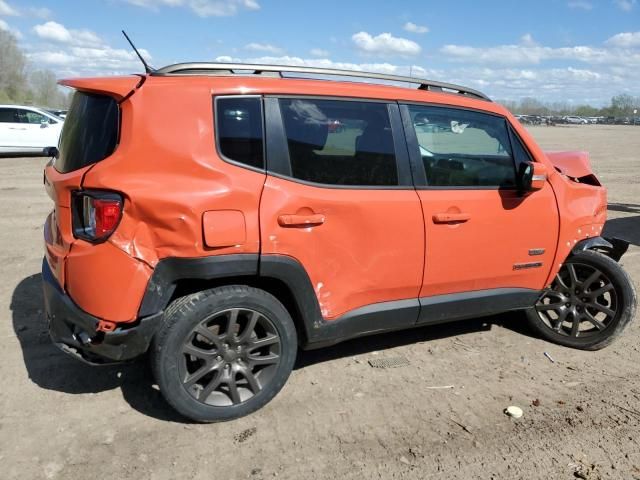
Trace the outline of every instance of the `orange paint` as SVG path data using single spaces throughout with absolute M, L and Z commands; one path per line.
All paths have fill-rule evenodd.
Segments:
M 109 78 L 64 80 L 62 84 L 85 91 L 110 94 L 122 102 L 119 146 L 110 157 L 83 169 L 61 175 L 51 165 L 46 168 L 46 188 L 56 207 L 45 228 L 46 257 L 58 280 L 80 308 L 108 322 L 134 321 L 148 281 L 159 260 L 168 257 L 197 257 L 242 253 L 284 254 L 296 258 L 305 267 L 312 282 L 324 317 L 331 320 L 353 309 L 373 303 L 472 290 L 506 287 L 542 288 L 549 283 L 575 243 L 586 236 L 599 235 L 606 213 L 606 189 L 579 183 L 557 172 L 552 159 L 571 171 L 571 157 L 546 156 L 525 129 L 502 106 L 490 102 L 438 92 L 370 84 L 313 80 L 229 76 L 149 77 L 130 76 Z M 215 148 L 212 95 L 308 95 L 416 102 L 465 107 L 505 116 L 526 145 L 536 163 L 535 173 L 548 177 L 523 197 L 506 190 L 443 190 L 328 188 L 306 185 L 227 163 L 221 159 Z M 74 238 L 71 230 L 70 195 L 81 187 L 110 190 L 124 195 L 124 209 L 121 223 L 105 243 L 96 246 Z M 516 270 L 514 263 L 542 262 L 542 268 Z M 530 257 L 529 249 L 545 249 L 542 255 Z M 584 158 L 576 168 L 585 171 Z

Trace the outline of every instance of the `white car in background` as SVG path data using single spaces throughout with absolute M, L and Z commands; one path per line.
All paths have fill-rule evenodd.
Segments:
M 567 123 L 572 124 L 578 124 L 582 125 L 587 124 L 590 122 L 584 118 L 577 116 L 565 116 L 564 118 Z
M 35 107 L 15 105 L 0 105 L 0 154 L 33 154 L 42 153 L 45 147 L 57 146 L 64 120 L 44 110 Z

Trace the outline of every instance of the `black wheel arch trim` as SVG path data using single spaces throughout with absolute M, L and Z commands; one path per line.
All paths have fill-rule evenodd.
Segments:
M 607 238 L 599 236 L 597 237 L 593 237 L 581 240 L 574 246 L 571 252 L 573 255 L 588 250 L 599 250 L 604 252 L 608 256 L 618 262 L 628 249 L 630 243 L 625 240 L 617 238 Z
M 532 308 L 540 295 L 540 290 L 516 288 L 502 288 L 458 293 L 421 298 L 405 299 L 371 304 L 350 311 L 333 320 L 324 320 L 312 283 L 305 269 L 299 261 L 287 255 L 269 254 L 237 254 L 195 258 L 168 258 L 160 261 L 150 280 L 140 308 L 140 316 L 154 315 L 163 310 L 170 301 L 178 281 L 189 279 L 215 279 L 244 277 L 264 280 L 273 279 L 283 284 L 289 291 L 297 309 L 297 326 L 302 329 L 302 348 L 317 348 L 338 343 L 350 339 L 382 332 L 484 316 L 514 310 Z
M 209 280 L 228 277 L 247 276 L 256 276 L 258 272 L 259 254 L 231 254 L 194 258 L 187 258 L 169 257 L 159 261 L 147 285 L 138 313 L 139 318 L 155 314 L 164 309 L 169 302 L 175 290 L 178 280 Z

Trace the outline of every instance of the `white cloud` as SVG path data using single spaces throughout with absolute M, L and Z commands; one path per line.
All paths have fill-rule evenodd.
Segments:
M 567 2 L 568 7 L 574 9 L 580 9 L 584 10 L 589 11 L 593 9 L 593 5 L 588 1 L 582 0 L 575 0 Z
M 329 55 L 329 51 L 319 48 L 314 48 L 310 50 L 310 54 L 315 57 L 328 57 Z
M 2 0 L 0 0 L 0 15 L 7 16 L 18 16 L 19 12 L 14 8 L 9 5 L 6 1 Z
M 42 19 L 46 19 L 51 18 L 52 14 L 51 10 L 45 7 L 31 7 L 27 9 L 28 14 L 37 18 Z
M 33 64 L 42 65 L 53 70 L 59 77 L 80 76 L 108 75 L 123 74 L 141 71 L 142 67 L 139 60 L 133 51 L 113 48 L 107 45 L 91 47 L 71 47 L 65 50 L 49 50 L 30 52 L 26 55 Z M 142 48 L 141 53 L 145 59 L 150 60 L 150 54 Z
M 618 7 L 620 9 L 627 12 L 631 11 L 635 6 L 637 4 L 637 0 L 615 0 L 615 3 Z
M 632 79 L 640 74 L 640 60 L 634 68 L 619 68 L 613 67 L 602 69 L 566 67 L 540 68 L 523 68 L 487 66 L 464 66 L 445 69 L 428 69 L 418 65 L 401 65 L 388 62 L 374 63 L 362 63 L 336 62 L 326 58 L 304 58 L 292 56 L 265 56 L 254 58 L 240 58 L 229 56 L 220 56 L 214 60 L 220 62 L 308 66 L 374 72 L 399 75 L 412 75 L 416 77 L 455 83 L 482 90 L 495 99 L 519 99 L 525 97 L 534 97 L 544 101 L 559 101 L 578 104 L 583 103 L 591 103 L 597 105 L 607 104 L 614 92 L 625 91 Z M 638 91 L 630 93 L 638 96 Z
M 265 53 L 276 54 L 280 54 L 284 52 L 282 48 L 269 44 L 257 43 L 253 42 L 244 46 L 244 49 L 252 51 Z
M 413 33 L 423 34 L 428 32 L 429 28 L 425 26 L 418 25 L 412 22 L 406 22 L 403 27 L 404 30 Z
M 626 59 L 633 62 L 640 58 L 640 54 L 627 56 L 612 51 L 604 48 L 598 48 L 587 46 L 562 47 L 556 48 L 543 46 L 530 42 L 531 38 L 524 36 L 522 44 L 502 45 L 484 48 L 452 44 L 443 46 L 440 50 L 450 61 L 480 64 L 512 65 L 536 65 L 545 61 L 556 60 L 571 60 L 594 64 L 610 64 L 617 63 Z
M 23 36 L 20 30 L 11 27 L 7 22 L 0 18 L 0 30 L 3 30 L 8 32 L 12 34 L 15 38 L 19 40 L 23 38 Z
M 101 43 L 100 38 L 94 33 L 88 30 L 73 30 L 68 29 L 63 25 L 53 21 L 48 21 L 46 23 L 34 26 L 33 29 L 37 36 L 43 39 L 60 43 L 74 45 L 96 45 Z
M 241 10 L 257 10 L 261 8 L 256 0 L 122 0 L 128 3 L 137 6 L 156 10 L 162 7 L 185 7 L 190 9 L 200 17 L 221 16 L 231 16 L 235 15 Z
M 264 56 L 253 58 L 240 58 L 229 56 L 218 56 L 215 60 L 216 62 L 235 63 L 266 64 L 296 66 L 305 66 L 323 68 L 350 70 L 400 75 L 409 75 L 410 71 L 416 77 L 442 76 L 442 73 L 437 74 L 437 70 L 428 70 L 420 66 L 398 65 L 386 62 L 376 63 L 364 63 L 338 62 L 325 58 L 305 58 L 285 55 L 283 56 Z
M 640 31 L 636 32 L 627 32 L 619 33 L 609 38 L 605 43 L 612 46 L 616 47 L 629 48 L 640 47 Z
M 523 45 L 530 46 L 536 46 L 537 44 L 530 33 L 527 33 L 521 37 L 521 42 Z
M 32 27 L 36 36 L 45 41 L 32 43 L 25 45 L 27 57 L 32 64 L 51 69 L 59 77 L 82 76 L 93 76 L 123 74 L 134 72 L 140 72 L 142 68 L 140 61 L 132 50 L 111 47 L 92 31 L 84 29 L 69 29 L 63 25 L 52 21 Z M 140 52 L 145 59 L 149 61 L 151 57 L 148 51 L 141 48 Z
M 352 35 L 352 40 L 356 46 L 361 52 L 372 55 L 387 56 L 393 55 L 408 56 L 418 55 L 421 51 L 421 47 L 416 42 L 406 39 L 392 36 L 390 33 L 381 33 L 375 37 L 366 32 L 362 31 Z

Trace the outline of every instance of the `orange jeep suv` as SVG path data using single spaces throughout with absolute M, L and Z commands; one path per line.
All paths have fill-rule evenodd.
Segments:
M 268 403 L 284 385 L 294 365 L 298 348 L 318 348 L 358 336 L 520 310 L 540 337 L 571 347 L 594 350 L 608 345 L 634 317 L 637 298 L 631 281 L 617 262 L 628 246 L 623 240 L 601 238 L 607 210 L 606 191 L 593 174 L 585 152 L 545 153 L 508 111 L 479 92 L 461 86 L 412 78 L 338 70 L 258 65 L 193 63 L 173 65 L 141 75 L 63 80 L 62 84 L 76 89 L 58 146 L 48 149 L 53 158 L 44 171 L 44 184 L 55 206 L 46 221 L 43 275 L 46 309 L 52 339 L 61 349 L 90 363 L 127 361 L 148 352 L 157 382 L 168 403 L 187 418 L 202 422 L 228 420 L 245 415 Z

